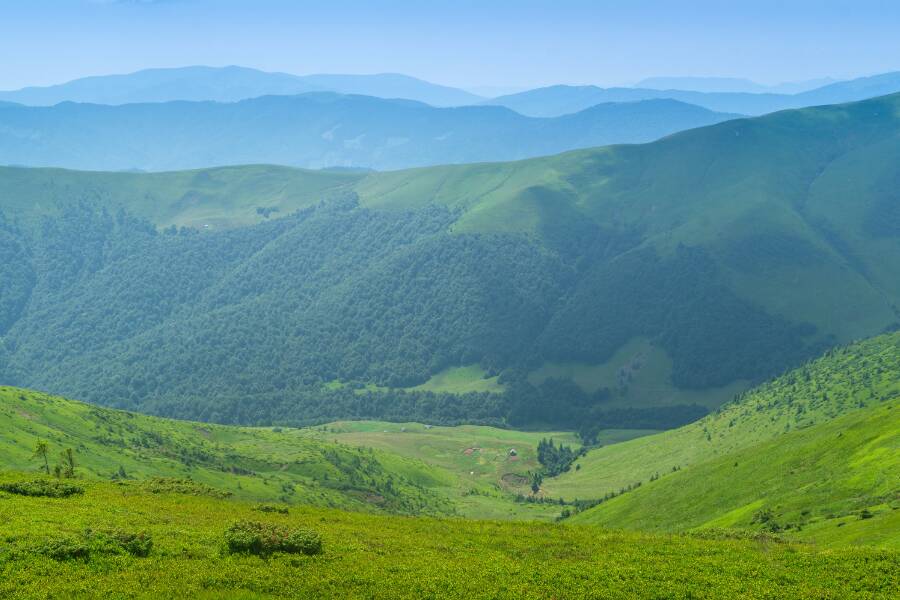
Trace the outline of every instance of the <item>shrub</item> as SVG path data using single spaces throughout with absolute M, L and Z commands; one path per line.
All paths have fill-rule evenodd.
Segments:
M 274 504 L 259 504 L 252 509 L 260 512 L 269 513 L 288 514 L 289 510 L 287 506 Z
M 158 477 L 148 479 L 141 484 L 148 491 L 152 493 L 174 493 L 199 496 L 207 496 L 215 498 L 226 498 L 231 496 L 232 492 L 217 489 L 205 484 L 194 481 L 190 479 L 168 478 L 163 478 Z
M 95 549 L 99 552 L 107 554 L 127 554 L 137 557 L 147 557 L 152 549 L 153 543 L 151 536 L 145 532 L 130 532 L 119 530 L 111 530 L 102 532 L 92 533 L 88 532 L 86 535 L 93 539 Z
M 280 526 L 250 521 L 242 521 L 234 524 L 226 530 L 225 535 L 226 550 L 230 553 L 239 553 L 266 556 L 278 552 L 313 555 L 322 552 L 322 542 L 318 533 L 312 530 L 300 528 L 293 530 Z
M 83 493 L 84 489 L 77 485 L 65 482 L 41 479 L 30 481 L 4 483 L 0 484 L 0 490 L 15 494 L 26 496 L 61 498 Z
M 90 549 L 85 540 L 72 537 L 63 537 L 47 540 L 35 549 L 36 553 L 49 557 L 56 560 L 68 560 L 86 558 L 90 555 Z
M 125 554 L 137 557 L 148 557 L 153 546 L 152 539 L 149 534 L 142 532 L 137 533 L 114 530 L 95 532 L 87 530 L 79 537 L 65 537 L 53 538 L 45 541 L 34 549 L 35 553 L 59 560 L 86 559 L 93 555 L 121 555 Z

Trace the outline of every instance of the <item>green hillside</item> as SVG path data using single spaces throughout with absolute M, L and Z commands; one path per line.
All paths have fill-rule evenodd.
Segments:
M 721 457 L 725 460 L 734 454 L 771 441 L 774 445 L 788 433 L 806 429 L 864 408 L 879 406 L 900 396 L 900 333 L 892 333 L 831 350 L 824 356 L 744 394 L 705 418 L 681 428 L 594 450 L 579 460 L 580 469 L 545 482 L 545 494 L 568 498 L 598 498 L 637 482 L 647 483 L 657 474 L 668 477 L 673 468 L 687 469 Z
M 601 524 L 608 527 L 648 530 L 682 530 L 711 527 L 735 527 L 783 532 L 792 537 L 825 545 L 836 543 L 879 545 L 900 549 L 900 399 L 895 398 L 880 405 L 855 411 L 842 417 L 779 436 L 775 439 L 690 466 L 676 473 L 666 474 L 659 479 L 574 517 L 574 521 Z
M 0 423 L 5 434 L 0 438 L 0 465 L 4 470 L 42 471 L 44 461 L 34 453 L 39 440 L 48 443 L 50 468 L 59 463 L 64 449 L 74 449 L 78 475 L 92 479 L 111 479 L 139 483 L 165 477 L 160 486 L 176 485 L 166 481 L 188 479 L 243 499 L 338 507 L 356 510 L 383 510 L 407 513 L 450 513 L 455 511 L 440 489 L 448 476 L 417 461 L 404 459 L 394 454 L 338 444 L 328 439 L 314 440 L 300 430 L 227 427 L 162 419 L 97 407 L 44 394 L 0 386 Z
M 658 598 L 662 597 L 745 598 L 893 598 L 900 589 L 898 553 L 883 550 L 843 548 L 823 551 L 813 547 L 758 540 L 701 539 L 693 537 L 611 532 L 592 527 L 390 517 L 293 506 L 288 514 L 259 512 L 257 504 L 172 493 L 151 494 L 130 483 L 84 483 L 83 493 L 64 498 L 26 497 L 0 491 L 0 521 L 6 525 L 0 543 L 0 595 L 25 599 L 54 597 L 241 598 L 296 597 L 339 598 Z M 287 528 L 313 530 L 321 539 L 321 552 L 311 555 L 279 553 L 266 557 L 229 553 L 225 530 L 240 520 Z M 0 484 L 20 481 L 22 474 L 3 473 Z
M 892 330 L 900 319 L 900 227 L 894 194 L 900 146 L 900 95 L 851 104 L 790 111 L 683 132 L 651 144 L 607 147 L 518 162 L 449 166 L 370 174 L 325 173 L 255 166 L 153 175 L 10 169 L 0 170 L 0 278 L 9 283 L 0 289 L 0 381 L 107 405 L 184 418 L 243 424 L 308 424 L 350 419 L 486 424 L 551 429 L 664 429 L 691 422 L 749 387 L 842 343 Z

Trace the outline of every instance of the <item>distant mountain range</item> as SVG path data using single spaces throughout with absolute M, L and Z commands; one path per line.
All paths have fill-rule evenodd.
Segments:
M 678 90 L 717 93 L 757 93 L 797 94 L 835 83 L 840 81 L 832 78 L 821 78 L 795 82 L 788 82 L 772 85 L 764 85 L 748 79 L 727 77 L 655 77 L 644 79 L 633 86 L 637 88 L 665 90 Z
M 183 101 L 112 106 L 68 102 L 45 108 L 0 103 L 0 164 L 64 167 L 91 170 L 167 170 L 250 163 L 267 163 L 316 168 L 339 166 L 390 169 L 440 164 L 522 159 L 574 149 L 611 144 L 648 142 L 678 131 L 716 123 L 735 117 L 669 99 L 598 105 L 577 113 L 554 118 L 530 118 L 502 107 L 484 106 L 437 108 L 419 102 L 320 92 L 292 96 L 269 96 L 229 103 Z
M 342 74 L 323 74 L 300 76 L 283 73 L 272 73 L 236 66 L 222 67 L 191 66 L 182 68 L 150 69 L 128 74 L 88 77 L 49 87 L 28 87 L 20 90 L 0 92 L 0 100 L 35 106 L 48 106 L 67 101 L 114 105 L 179 100 L 231 102 L 268 95 L 293 95 L 316 91 L 328 91 L 346 94 L 358 94 L 386 98 L 403 98 L 419 101 L 436 106 L 456 106 L 476 103 L 484 98 L 462 90 L 435 84 L 401 74 L 350 75 Z
M 601 88 L 594 86 L 573 86 L 561 85 L 546 87 L 488 100 L 485 104 L 504 106 L 525 115 L 540 117 L 549 117 L 572 113 L 600 103 L 638 101 L 650 99 L 669 98 L 704 107 L 714 111 L 752 115 L 760 115 L 786 109 L 857 101 L 900 91 L 900 71 L 835 83 L 802 93 L 792 94 L 725 92 L 703 92 L 673 89 L 622 88 Z

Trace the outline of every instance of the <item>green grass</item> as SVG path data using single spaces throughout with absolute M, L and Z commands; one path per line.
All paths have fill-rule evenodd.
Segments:
M 536 446 L 541 439 L 552 438 L 557 442 L 576 447 L 580 445 L 576 436 L 570 432 L 528 432 L 481 426 L 435 427 L 414 423 L 375 422 L 338 422 L 307 430 L 308 434 L 322 440 L 332 440 L 350 446 L 381 449 L 388 453 L 424 463 L 447 475 L 445 490 L 460 515 L 477 518 L 546 520 L 556 518 L 561 513 L 561 506 L 514 502 L 514 496 L 531 494 L 527 474 L 542 467 L 537 461 Z M 612 444 L 650 433 L 642 430 L 605 430 L 600 433 L 601 443 Z M 510 450 L 516 450 L 516 456 L 510 456 Z
M 575 521 L 632 529 L 671 531 L 710 527 L 725 527 L 785 529 L 790 537 L 825 545 L 844 543 L 879 545 L 900 549 L 900 400 L 896 399 L 883 404 L 855 411 L 842 417 L 792 432 L 769 441 L 669 474 L 574 517 Z M 767 523 L 753 523 L 760 511 L 772 511 Z
M 152 477 L 185 478 L 229 492 L 240 498 L 337 507 L 355 510 L 383 510 L 408 513 L 451 513 L 455 511 L 445 494 L 438 491 L 445 483 L 447 475 L 418 461 L 372 449 L 353 448 L 326 440 L 316 440 L 300 429 L 230 427 L 165 419 L 101 408 L 44 394 L 0 386 L 0 424 L 4 433 L 0 440 L 0 467 L 36 472 L 42 468 L 42 460 L 33 456 L 38 441 L 48 442 L 50 467 L 59 461 L 59 454 L 66 448 L 74 449 L 79 475 L 93 479 L 111 479 L 122 469 L 129 479 L 142 480 Z
M 462 394 L 472 392 L 483 392 L 500 393 L 504 391 L 505 387 L 497 382 L 498 376 L 487 377 L 487 373 L 479 365 L 469 365 L 461 367 L 450 367 L 433 375 L 428 381 L 412 388 L 414 390 Z
M 148 494 L 135 484 L 85 483 L 85 494 L 62 500 L 0 494 L 0 521 L 5 525 L 0 541 L 0 596 L 25 599 L 70 597 L 107 598 L 454 598 L 892 598 L 899 590 L 900 554 L 883 550 L 846 548 L 823 551 L 814 547 L 749 540 L 711 540 L 692 537 L 611 532 L 590 526 L 388 517 L 296 506 L 287 515 L 257 512 L 251 502 L 174 494 Z M 238 519 L 313 529 L 323 537 L 323 554 L 312 556 L 277 554 L 267 559 L 222 553 L 225 530 Z M 120 554 L 92 553 L 88 558 L 58 561 L 36 553 L 46 541 L 80 535 L 84 530 L 146 532 L 154 543 L 146 559 Z M 0 474 L 1 481 L 18 480 L 21 473 Z
M 784 433 L 821 423 L 866 406 L 872 406 L 900 395 L 900 333 L 892 333 L 834 350 L 827 355 L 785 375 L 750 391 L 702 420 L 677 429 L 592 451 L 580 461 L 582 468 L 545 482 L 546 493 L 556 497 L 597 498 L 635 482 L 646 482 L 657 473 L 662 474 L 719 457 L 777 438 Z
M 44 463 L 33 455 L 38 441 L 48 442 L 50 467 L 60 462 L 60 453 L 67 448 L 75 450 L 79 475 L 91 479 L 111 479 L 123 469 L 128 480 L 139 481 L 154 477 L 185 478 L 222 490 L 242 499 L 412 514 L 454 514 L 477 518 L 553 520 L 561 513 L 561 506 L 518 502 L 517 496 L 530 493 L 527 482 L 528 471 L 537 471 L 536 446 L 543 437 L 578 446 L 574 433 L 541 431 L 525 432 L 480 426 L 432 427 L 417 423 L 343 422 L 303 429 L 235 427 L 173 420 L 108 409 L 17 388 L 0 387 L 0 468 L 38 472 Z M 617 443 L 649 432 L 630 430 L 601 431 L 603 443 Z

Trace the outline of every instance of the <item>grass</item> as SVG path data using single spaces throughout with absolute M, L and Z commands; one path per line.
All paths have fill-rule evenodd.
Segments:
M 143 598 L 550 598 L 892 598 L 899 590 L 900 554 L 883 550 L 847 548 L 823 551 L 814 547 L 749 540 L 699 539 L 695 537 L 611 532 L 590 526 L 378 516 L 298 506 L 286 514 L 257 512 L 252 502 L 175 494 L 149 494 L 133 483 L 87 483 L 84 495 L 63 500 L 0 495 L 0 522 L 6 524 L 0 542 L 0 596 L 25 599 L 62 597 Z M 226 530 L 237 521 L 252 521 L 292 529 L 312 529 L 322 537 L 323 551 L 318 555 L 277 554 L 264 558 L 222 552 Z M 87 557 L 59 561 L 40 554 L 50 541 L 79 537 L 86 529 L 140 532 L 153 541 L 146 559 L 126 553 L 90 552 Z M 22 474 L 3 473 L 0 480 L 14 480 Z
M 900 550 L 900 398 L 880 405 L 858 410 L 839 418 L 786 434 L 769 441 L 669 474 L 574 517 L 575 521 L 648 531 L 674 531 L 711 527 L 733 527 L 785 531 L 790 537 L 825 545 L 853 543 L 888 547 Z M 763 511 L 770 512 L 764 523 L 758 522 Z
M 736 452 L 777 438 L 784 433 L 821 423 L 866 406 L 873 406 L 900 395 L 900 333 L 892 333 L 831 351 L 825 356 L 748 392 L 704 419 L 681 428 L 594 450 L 579 461 L 582 468 L 545 482 L 545 493 L 556 497 L 575 498 L 596 498 L 637 482 L 646 482 L 657 473 L 662 474 Z
M 481 392 L 500 393 L 504 391 L 505 387 L 498 383 L 498 376 L 488 377 L 486 372 L 478 364 L 460 367 L 450 367 L 433 375 L 428 381 L 412 388 L 414 390 L 462 394 L 472 392 Z
M 454 509 L 444 494 L 435 490 L 444 485 L 447 475 L 418 461 L 372 449 L 353 448 L 326 440 L 316 440 L 297 429 L 231 427 L 171 420 L 97 407 L 49 395 L 8 387 L 0 387 L 0 422 L 4 433 L 0 440 L 0 464 L 3 468 L 34 471 L 44 468 L 42 460 L 33 455 L 38 441 L 47 441 L 51 468 L 65 448 L 74 449 L 78 474 L 93 479 L 123 478 L 134 481 L 157 477 L 189 479 L 248 500 L 273 501 L 337 507 L 355 510 L 415 513 L 454 513 Z
M 536 457 L 536 446 L 541 439 L 552 438 L 557 442 L 576 447 L 581 444 L 572 432 L 520 431 L 481 426 L 440 427 L 411 423 L 376 422 L 335 422 L 324 427 L 306 430 L 317 439 L 332 440 L 350 446 L 379 449 L 388 453 L 424 463 L 445 474 L 445 490 L 460 515 L 476 518 L 550 520 L 560 515 L 561 507 L 554 505 L 513 502 L 512 497 L 531 494 L 528 473 L 542 469 Z M 642 430 L 605 430 L 600 433 L 601 443 L 613 444 L 649 433 Z M 515 449 L 515 457 L 509 454 Z
M 10 387 L 0 387 L 0 467 L 35 472 L 43 468 L 42 458 L 33 456 L 38 441 L 48 442 L 50 467 L 61 461 L 60 454 L 66 447 L 74 450 L 79 475 L 92 479 L 123 478 L 134 482 L 158 477 L 193 480 L 197 485 L 214 487 L 242 499 L 326 506 L 353 510 L 426 514 L 454 514 L 477 518 L 553 520 L 561 513 L 558 505 L 517 502 L 517 495 L 530 493 L 527 478 L 529 471 L 537 471 L 536 445 L 545 436 L 575 446 L 579 445 L 573 433 L 540 431 L 526 432 L 479 426 L 433 427 L 416 423 L 344 422 L 304 429 L 236 427 L 179 421 L 96 407 L 54 396 Z M 603 443 L 613 443 L 648 433 L 643 431 L 610 430 L 601 432 Z

